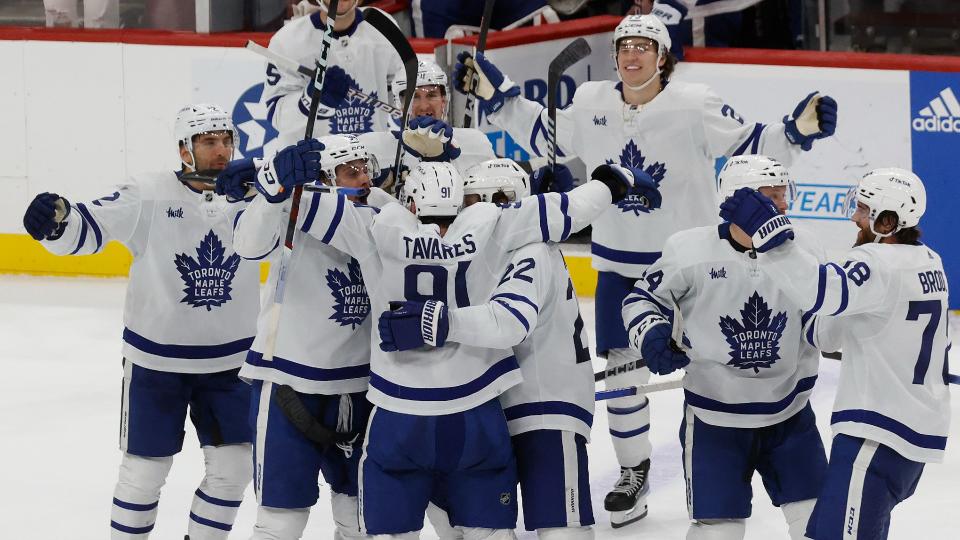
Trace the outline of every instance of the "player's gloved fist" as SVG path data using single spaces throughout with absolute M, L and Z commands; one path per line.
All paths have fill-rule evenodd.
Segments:
M 629 195 L 636 196 L 643 205 L 649 210 L 660 208 L 662 197 L 654 180 L 650 175 L 641 169 L 628 167 L 612 164 L 606 164 L 597 167 L 592 174 L 592 178 L 602 182 L 610 189 L 613 204 L 618 203 Z
M 295 186 L 318 181 L 321 175 L 320 152 L 324 149 L 324 145 L 315 139 L 306 139 L 280 150 L 271 160 L 265 162 L 263 166 L 257 173 L 256 189 L 271 203 L 278 203 L 285 200 Z
M 218 175 L 216 179 L 214 191 L 219 195 L 226 195 L 229 201 L 235 201 L 244 199 L 252 195 L 251 191 L 257 176 L 257 168 L 253 158 L 246 158 L 229 162 L 225 168 Z
M 630 330 L 632 347 L 639 351 L 649 370 L 653 373 L 665 375 L 684 367 L 691 361 L 685 353 L 678 351 L 672 343 L 672 326 L 667 320 L 659 316 L 655 317 L 651 316 L 647 318 L 639 325 Z
M 837 103 L 831 96 L 820 96 L 817 92 L 813 92 L 804 98 L 797 106 L 793 112 L 792 117 L 784 117 L 785 133 L 788 140 L 793 144 L 800 145 L 804 151 L 810 150 L 815 140 L 828 137 L 834 134 L 837 122 Z
M 384 352 L 404 351 L 418 348 L 427 345 L 439 347 L 445 344 L 449 329 L 447 309 L 443 301 L 429 300 L 425 302 L 405 301 L 390 301 L 390 310 L 381 314 L 378 323 L 378 328 L 381 340 L 380 347 Z
M 488 114 L 498 111 L 502 106 L 506 98 L 520 95 L 520 88 L 494 65 L 485 58 L 483 53 L 477 53 L 475 57 L 466 51 L 462 51 L 458 56 L 453 75 L 454 85 L 457 90 L 466 94 L 472 94 L 481 100 L 484 110 Z
M 461 150 L 457 147 L 453 138 L 453 128 L 442 120 L 428 116 L 420 116 L 410 120 L 408 129 L 404 130 L 402 136 L 402 143 L 405 150 L 412 155 L 426 161 L 450 161 L 460 156 Z
M 567 166 L 557 163 L 554 170 L 549 166 L 542 167 L 533 172 L 530 178 L 531 182 L 531 193 L 536 194 L 547 193 L 551 192 L 564 193 L 573 189 L 574 181 L 573 175 Z
M 346 99 L 350 86 L 350 80 L 349 76 L 341 67 L 333 65 L 327 68 L 324 75 L 320 98 L 320 102 L 323 106 L 335 109 L 343 107 L 346 103 Z M 315 89 L 314 79 L 311 78 L 301 98 L 301 108 L 305 114 L 308 112 Z
M 754 249 L 759 252 L 765 252 L 794 238 L 792 224 L 786 216 L 781 214 L 770 199 L 757 191 L 750 188 L 741 188 L 721 204 L 720 215 L 722 219 L 736 225 L 751 237 Z
M 25 213 L 23 220 L 24 228 L 35 240 L 52 239 L 62 234 L 63 227 L 59 227 L 70 213 L 70 203 L 65 199 L 54 193 L 45 192 L 38 195 L 32 200 Z

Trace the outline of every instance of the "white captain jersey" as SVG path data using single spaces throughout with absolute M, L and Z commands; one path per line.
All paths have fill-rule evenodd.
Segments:
M 486 304 L 448 310 L 450 327 L 447 341 L 483 347 L 500 348 L 512 347 L 520 365 L 523 381 L 499 396 L 511 435 L 542 429 L 563 430 L 579 433 L 589 441 L 593 418 L 595 386 L 587 335 L 580 313 L 578 301 L 560 249 L 553 244 L 535 243 L 514 251 L 497 287 Z
M 375 215 L 349 204 L 342 195 L 322 195 L 313 223 L 305 231 L 358 260 L 366 281 L 374 317 L 389 309 L 389 301 L 439 299 L 451 307 L 469 306 L 475 300 L 486 301 L 509 258 L 509 251 L 533 242 L 559 241 L 587 225 L 612 201 L 608 188 L 600 182 L 591 182 L 569 193 L 533 196 L 503 208 L 487 203 L 478 203 L 462 210 L 442 237 L 436 224 L 421 224 L 410 210 L 395 202 L 387 204 Z M 517 360 L 511 351 L 456 344 L 429 350 L 385 352 L 379 348 L 379 336 L 374 332 L 371 348 L 371 368 L 368 398 L 373 404 L 395 412 L 419 415 L 439 415 L 466 411 L 494 398 L 522 380 Z
M 263 354 L 267 337 L 272 330 L 271 314 L 279 271 L 278 257 L 282 253 L 281 240 L 285 235 L 292 203 L 290 199 L 274 204 L 257 195 L 237 220 L 234 232 L 234 244 L 239 254 L 250 259 L 263 259 L 273 254 L 270 274 L 263 292 L 262 307 L 257 325 L 257 335 L 240 373 L 242 378 L 263 380 L 288 385 L 300 392 L 331 395 L 366 391 L 369 374 L 370 340 L 370 305 L 359 261 L 302 231 L 312 226 L 319 200 L 317 193 L 303 192 L 293 242 L 294 247 L 286 272 L 286 290 L 281 310 L 272 359 L 265 359 Z M 356 205 L 361 211 L 374 212 L 372 208 Z
M 730 243 L 729 225 L 725 223 L 718 226 L 701 227 L 676 233 L 667 239 L 662 257 L 650 267 L 623 302 L 623 317 L 628 333 L 652 316 L 671 317 L 674 298 L 683 316 L 685 341 L 689 341 L 687 353 L 691 360 L 683 380 L 685 400 L 700 420 L 713 425 L 744 428 L 769 426 L 788 419 L 805 406 L 817 378 L 819 354 L 802 340 L 803 312 L 800 305 L 782 290 L 783 278 L 761 271 L 756 260 Z
M 381 101 L 389 102 L 388 82 L 396 72 L 402 68 L 402 63 L 393 46 L 373 27 L 363 22 L 363 12 L 357 8 L 354 25 L 342 32 L 334 32 L 327 58 L 328 66 L 340 66 L 350 78 L 351 88 Z M 287 73 L 268 62 L 261 102 L 267 106 L 268 119 L 279 133 L 279 149 L 303 139 L 309 108 L 301 99 L 309 80 L 305 75 Z M 333 109 L 320 105 L 314 131 L 315 138 L 330 134 L 352 134 L 384 130 L 392 126 L 389 115 L 358 97 L 347 97 L 347 106 Z M 321 50 L 326 18 L 325 12 L 318 12 L 308 16 L 294 19 L 274 34 L 268 48 L 274 52 L 312 69 Z
M 453 128 L 453 141 L 461 151 L 460 157 L 449 162 L 462 174 L 474 165 L 496 158 L 492 145 L 483 131 L 471 128 Z M 358 138 L 370 154 L 376 156 L 379 165 L 384 171 L 394 166 L 400 130 L 391 131 L 382 131 L 360 134 Z M 403 152 L 402 164 L 410 170 L 414 169 L 421 160 L 407 152 Z
M 111 194 L 86 204 L 72 204 L 65 230 L 59 238 L 41 242 L 49 251 L 58 255 L 81 255 L 99 253 L 110 239 L 123 243 L 133 254 L 125 303 L 122 353 L 127 360 L 148 369 L 185 373 L 209 373 L 238 368 L 253 340 L 259 303 L 259 269 L 257 264 L 242 260 L 232 248 L 232 225 L 236 213 L 246 206 L 246 202 L 228 203 L 225 197 L 193 190 L 180 182 L 173 171 L 136 175 Z
M 949 389 L 947 379 L 947 355 L 950 347 L 947 280 L 939 255 L 925 245 L 869 244 L 850 249 L 842 264 L 832 263 L 817 266 L 803 251 L 789 244 L 768 253 L 763 266 L 774 273 L 789 276 L 791 291 L 804 301 L 812 316 L 804 336 L 811 343 L 827 351 L 842 349 L 841 375 L 831 420 L 834 431 L 879 442 L 911 460 L 922 462 L 942 462 L 950 424 Z
M 631 107 L 622 100 L 620 82 L 594 81 L 579 85 L 570 106 L 557 112 L 557 142 L 560 154 L 580 156 L 588 172 L 605 163 L 614 163 L 644 170 L 657 182 L 662 198 L 662 206 L 649 212 L 635 196 L 629 196 L 615 207 L 609 209 L 593 223 L 592 242 L 593 268 L 639 279 L 647 266 L 659 257 L 666 238 L 677 231 L 719 223 L 718 212 L 719 199 L 715 178 L 715 158 L 740 154 L 763 153 L 788 165 L 800 148 L 787 142 L 782 123 L 769 124 L 748 123 L 706 85 L 671 81 L 657 97 L 643 106 Z M 527 150 L 538 155 L 546 153 L 547 110 L 538 103 L 518 97 L 507 99 L 502 109 L 488 117 L 491 122 L 502 127 Z

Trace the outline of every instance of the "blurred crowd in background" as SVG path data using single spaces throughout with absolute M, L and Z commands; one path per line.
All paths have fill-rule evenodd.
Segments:
M 492 28 L 499 30 L 529 25 L 549 24 L 571 19 L 601 15 L 620 15 L 653 12 L 673 18 L 674 29 L 684 46 L 731 47 L 886 52 L 924 54 L 960 54 L 960 2 L 953 0 L 501 0 L 509 9 L 493 18 Z M 289 19 L 317 11 L 319 0 L 41 0 L 7 0 L 0 4 L 0 25 L 93 28 L 155 29 L 197 31 L 198 10 L 209 9 L 208 23 L 199 31 L 275 31 Z M 483 0 L 359 0 L 360 6 L 379 6 L 396 15 L 408 36 L 456 38 L 471 32 L 479 23 Z M 827 31 L 821 40 L 820 21 Z

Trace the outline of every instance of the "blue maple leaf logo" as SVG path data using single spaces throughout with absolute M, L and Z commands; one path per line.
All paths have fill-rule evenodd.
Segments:
M 729 353 L 731 358 L 727 364 L 743 369 L 752 369 L 758 374 L 760 368 L 770 368 L 779 358 L 779 342 L 786 325 L 787 317 L 785 312 L 780 312 L 771 318 L 772 313 L 765 300 L 755 291 L 749 298 L 740 311 L 741 320 L 728 316 L 720 316 L 720 327 L 731 349 Z
M 364 133 L 372 131 L 372 123 L 375 110 L 371 102 L 366 102 L 358 96 L 347 96 L 346 105 L 337 109 L 335 114 L 330 121 L 330 134 L 347 134 Z M 362 93 L 366 93 L 348 73 L 349 87 Z M 378 99 L 378 93 L 375 91 L 367 94 L 374 100 Z
M 667 170 L 665 164 L 660 162 L 655 162 L 645 168 L 646 159 L 642 154 L 635 142 L 631 138 L 625 146 L 619 157 L 619 163 L 621 166 L 634 168 L 643 170 L 653 178 L 658 188 L 665 176 Z M 624 199 L 616 205 L 624 212 L 632 212 L 636 215 L 643 213 L 647 213 L 652 212 L 644 203 L 638 195 L 634 194 L 628 194 Z M 605 163 L 610 164 L 615 163 L 613 159 L 608 159 Z
M 189 304 L 193 307 L 205 307 L 208 311 L 225 303 L 230 300 L 231 284 L 240 263 L 240 258 L 236 253 L 224 260 L 225 250 L 219 238 L 211 229 L 205 236 L 196 250 L 197 255 L 196 259 L 184 253 L 175 256 L 175 264 L 185 285 L 183 291 L 186 295 L 179 301 Z
M 350 325 L 354 329 L 363 323 L 370 311 L 370 302 L 357 259 L 351 259 L 347 266 L 346 274 L 336 267 L 327 271 L 326 280 L 334 300 L 333 314 L 328 318 L 337 322 L 342 326 Z

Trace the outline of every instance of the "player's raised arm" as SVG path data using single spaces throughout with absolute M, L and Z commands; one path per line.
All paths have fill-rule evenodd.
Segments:
M 713 157 L 732 156 L 743 154 L 761 154 L 773 157 L 785 164 L 790 164 L 801 152 L 811 150 L 814 141 L 834 135 L 837 123 L 837 102 L 829 96 L 821 96 L 816 92 L 807 95 L 796 107 L 791 115 L 784 116 L 783 121 L 766 124 L 746 122 L 743 117 L 707 87 L 701 87 L 704 93 L 703 118 L 704 136 Z
M 614 165 L 601 165 L 593 171 L 591 181 L 566 193 L 555 193 L 539 194 L 505 206 L 497 227 L 497 239 L 511 250 L 532 242 L 561 241 L 588 225 L 611 206 L 622 200 L 629 194 L 636 195 L 650 208 L 659 207 L 661 200 L 656 184 L 650 176 L 642 170 Z

